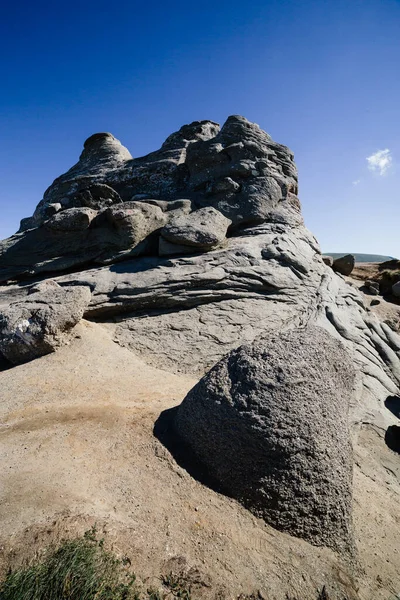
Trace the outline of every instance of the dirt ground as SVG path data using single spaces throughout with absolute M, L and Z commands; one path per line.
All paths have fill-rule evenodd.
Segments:
M 267 600 L 284 600 L 287 593 L 301 600 L 316 600 L 316 590 L 326 585 L 333 599 L 390 600 L 400 593 L 400 459 L 384 443 L 382 431 L 364 427 L 355 448 L 354 495 L 354 516 L 359 564 L 351 563 L 326 548 L 318 548 L 278 531 L 256 518 L 236 502 L 211 490 L 189 475 L 155 436 L 153 429 L 162 412 L 179 404 L 196 380 L 187 376 L 179 376 L 149 366 L 131 352 L 112 342 L 112 331 L 104 326 L 82 321 L 72 342 L 54 354 L 0 373 L 0 566 L 3 571 L 30 558 L 48 544 L 83 532 L 95 523 L 118 554 L 128 556 L 136 573 L 148 584 L 157 583 L 159 575 L 178 568 L 186 571 L 193 582 L 195 598 L 234 598 L 241 594 L 259 593 Z

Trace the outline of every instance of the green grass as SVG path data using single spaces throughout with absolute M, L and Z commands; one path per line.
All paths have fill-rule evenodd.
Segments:
M 93 528 L 82 537 L 63 542 L 58 548 L 48 549 L 40 559 L 26 567 L 9 572 L 0 584 L 0 600 L 175 600 L 192 600 L 191 587 L 183 576 L 172 573 L 160 577 L 160 589 L 151 588 L 143 590 L 137 585 L 135 576 L 129 569 L 130 559 L 119 559 L 112 553 L 106 550 L 102 539 L 97 539 L 96 530 Z M 261 600 L 266 597 L 257 594 L 236 596 L 240 600 Z M 330 600 L 325 587 L 316 595 L 316 600 Z M 301 600 L 287 595 L 287 600 Z
M 95 530 L 93 529 L 80 538 L 64 542 L 58 549 L 48 551 L 41 561 L 24 568 L 9 572 L 4 581 L 0 583 L 0 600 L 130 600 L 138 597 L 134 586 L 135 577 L 124 569 L 123 563 L 112 554 L 104 549 L 103 540 L 97 540 Z

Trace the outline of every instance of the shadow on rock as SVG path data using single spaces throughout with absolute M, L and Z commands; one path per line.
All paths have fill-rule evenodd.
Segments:
M 385 442 L 388 447 L 393 451 L 400 454 L 400 426 L 393 425 L 388 427 L 385 436 Z
M 172 455 L 178 465 L 184 469 L 195 479 L 202 484 L 217 492 L 225 495 L 229 495 L 214 478 L 210 476 L 206 466 L 199 461 L 192 450 L 189 445 L 184 442 L 176 431 L 174 424 L 179 406 L 162 411 L 155 423 L 153 431 L 154 435 Z
M 393 395 L 387 397 L 384 404 L 389 411 L 398 418 L 400 418 L 400 397 L 398 396 Z

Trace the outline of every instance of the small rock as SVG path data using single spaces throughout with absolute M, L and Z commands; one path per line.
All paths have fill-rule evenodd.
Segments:
M 240 190 L 240 184 L 236 182 L 230 177 L 226 177 L 221 180 L 209 185 L 207 189 L 207 193 L 211 194 L 226 193 L 230 193 L 228 192 L 234 193 Z
M 96 183 L 89 187 L 81 190 L 74 195 L 70 201 L 70 206 L 81 207 L 87 207 L 96 210 L 100 210 L 112 205 L 122 203 L 122 200 L 119 194 L 111 187 L 105 184 Z
M 378 299 L 373 299 L 372 301 L 371 299 L 370 306 L 375 306 L 380 304 L 380 300 Z
M 160 229 L 166 222 L 166 217 L 159 206 L 152 205 L 145 202 L 133 201 L 115 205 L 107 209 L 105 213 L 107 219 L 115 228 L 120 236 L 124 238 L 127 245 L 135 246 L 156 230 Z
M 380 289 L 379 284 L 380 283 L 372 280 L 366 280 L 364 285 L 368 290 L 371 295 L 379 295 Z

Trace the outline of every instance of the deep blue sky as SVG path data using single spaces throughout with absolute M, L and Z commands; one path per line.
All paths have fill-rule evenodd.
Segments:
M 158 148 L 165 138 L 184 123 L 208 118 L 222 123 L 229 114 L 244 114 L 294 151 L 300 174 L 300 195 L 307 226 L 315 233 L 325 251 L 350 251 L 400 255 L 400 0 L 278 0 L 173 2 L 93 1 L 48 2 L 23 0 L 3 4 L 0 27 L 0 185 L 0 239 L 16 231 L 20 218 L 30 215 L 51 181 L 77 161 L 84 140 L 95 131 L 111 131 L 136 157 Z M 389 151 L 368 162 L 366 158 L 383 149 Z

